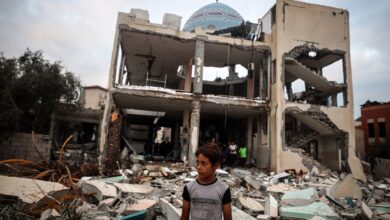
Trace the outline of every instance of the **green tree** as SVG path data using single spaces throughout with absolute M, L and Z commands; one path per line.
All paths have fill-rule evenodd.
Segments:
M 32 51 L 28 49 L 18 58 L 6 58 L 1 52 L 0 57 L 0 80 L 1 84 L 0 91 L 0 128 L 5 134 L 16 130 L 24 132 L 31 132 L 32 130 L 38 133 L 47 133 L 50 126 L 50 117 L 53 112 L 66 108 L 78 108 L 77 103 L 81 89 L 81 85 L 80 81 L 73 73 L 63 71 L 64 67 L 58 61 L 51 63 L 43 57 L 43 51 Z

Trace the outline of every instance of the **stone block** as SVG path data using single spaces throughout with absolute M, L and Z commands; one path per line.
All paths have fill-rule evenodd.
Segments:
M 168 26 L 169 27 L 173 28 L 177 30 L 180 30 L 181 24 L 181 17 L 177 15 L 168 13 L 165 13 L 163 17 L 163 24 Z
M 143 21 L 149 22 L 149 14 L 147 10 L 137 9 L 131 9 L 130 14 L 130 16 Z

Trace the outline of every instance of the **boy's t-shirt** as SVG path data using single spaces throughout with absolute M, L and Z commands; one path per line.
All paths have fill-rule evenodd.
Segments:
M 245 147 L 241 147 L 239 150 L 240 157 L 242 158 L 246 158 L 247 152 L 247 148 Z
M 217 179 L 213 182 L 205 185 L 198 182 L 198 180 L 193 181 L 186 184 L 183 191 L 183 199 L 190 202 L 190 220 L 212 220 L 216 219 L 221 220 L 223 215 L 222 206 L 226 204 L 231 203 L 231 197 L 230 190 L 228 186 Z

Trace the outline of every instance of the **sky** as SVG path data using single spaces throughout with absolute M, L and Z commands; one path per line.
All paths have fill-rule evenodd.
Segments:
M 148 9 L 151 23 L 162 23 L 163 13 L 173 13 L 182 17 L 182 27 L 193 12 L 207 4 L 215 2 L 211 0 L 196 0 L 191 1 L 177 0 L 158 1 L 154 0 L 117 0 L 113 1 L 101 0 L 0 0 L 0 51 L 7 57 L 19 57 L 28 48 L 34 51 L 42 50 L 45 58 L 51 61 L 61 61 L 65 68 L 79 76 L 84 86 L 97 85 L 107 87 L 108 75 L 114 39 L 115 26 L 118 12 L 129 12 L 131 8 Z M 355 118 L 360 116 L 360 105 L 367 100 L 390 101 L 390 73 L 386 67 L 390 62 L 390 44 L 386 41 L 390 39 L 390 0 L 378 0 L 374 1 L 364 0 L 305 0 L 304 2 L 320 4 L 349 10 L 350 20 L 351 56 L 355 111 Z M 225 3 L 239 12 L 245 20 L 255 22 L 260 18 L 275 4 L 275 0 L 220 0 L 219 2 Z

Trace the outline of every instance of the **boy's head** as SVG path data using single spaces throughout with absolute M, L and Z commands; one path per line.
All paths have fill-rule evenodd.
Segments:
M 219 166 L 220 165 L 221 153 L 217 145 L 207 145 L 202 147 L 198 148 L 195 154 L 196 158 L 196 166 L 199 176 L 199 177 L 203 178 L 214 177 L 215 173 L 215 171 Z

